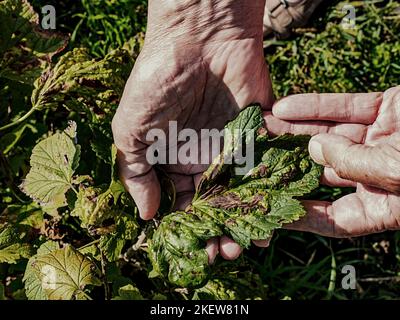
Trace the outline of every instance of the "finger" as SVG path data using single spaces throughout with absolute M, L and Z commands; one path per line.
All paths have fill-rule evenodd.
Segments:
M 357 201 L 345 201 L 349 203 L 349 208 L 345 208 L 340 205 L 338 200 L 334 206 L 332 203 L 323 201 L 303 201 L 303 205 L 307 211 L 306 215 L 298 221 L 284 226 L 285 229 L 309 232 L 329 237 L 348 237 L 360 235 L 364 221 L 362 204 L 360 208 L 359 199 L 353 199 Z M 354 229 L 354 226 L 358 226 L 361 230 Z M 346 197 L 339 199 L 343 202 Z M 352 194 L 350 198 L 354 198 L 354 194 Z
M 392 209 L 395 207 L 394 195 L 386 194 L 382 191 L 376 189 L 372 192 L 356 193 L 345 196 L 332 203 L 321 201 L 302 201 L 307 211 L 307 215 L 298 221 L 291 224 L 285 225 L 285 229 L 310 232 L 324 236 L 342 238 L 359 236 L 391 230 L 396 230 L 400 228 L 399 212 Z M 398 208 L 400 207 L 397 202 Z
M 324 168 L 324 172 L 321 178 L 321 184 L 328 186 L 335 187 L 354 187 L 354 189 L 357 185 L 357 182 L 356 182 L 349 180 L 344 179 L 338 176 L 338 174 L 331 168 Z
M 118 150 L 117 155 L 117 160 L 119 168 L 119 174 L 122 182 L 134 200 L 142 219 L 147 220 L 151 219 L 155 216 L 160 204 L 161 193 L 160 186 L 156 173 L 152 167 L 148 162 L 146 156 L 147 146 L 134 137 L 126 134 L 129 131 L 121 120 L 125 114 L 117 112 L 112 122 L 112 128 L 115 144 Z
M 129 165 L 124 155 L 119 152 L 118 161 L 119 163 L 121 180 L 134 200 L 139 211 L 140 217 L 144 220 L 149 220 L 154 217 L 159 207 L 161 192 L 158 179 L 154 169 L 150 168 L 150 170 L 143 175 L 139 175 L 135 165 Z
M 212 238 L 207 241 L 206 250 L 208 254 L 208 262 L 210 265 L 214 263 L 215 259 L 218 254 L 219 250 L 219 239 L 217 238 Z
M 161 194 L 159 182 L 156 173 L 152 167 L 148 164 L 146 160 L 142 160 L 142 153 L 136 154 L 125 153 L 118 149 L 118 161 L 121 180 L 134 200 L 139 212 L 141 218 L 148 221 L 154 217 L 159 207 Z
M 390 144 L 381 144 L 373 147 L 361 144 L 356 144 L 349 139 L 343 136 L 325 134 L 321 134 L 312 138 L 309 145 L 310 154 L 314 161 L 320 164 L 334 169 L 338 176 L 344 179 L 354 181 L 381 188 L 396 193 L 400 192 L 400 151 Z
M 220 246 L 219 250 L 221 254 L 222 257 L 227 260 L 234 260 L 238 258 L 241 254 L 242 252 L 242 248 L 235 242 L 231 239 L 226 236 L 222 236 L 220 240 Z
M 314 135 L 322 133 L 328 133 L 346 136 L 353 141 L 359 143 L 363 143 L 367 130 L 367 126 L 360 124 L 352 124 L 336 123 L 324 121 L 285 121 L 273 116 L 271 112 L 264 112 L 264 118 L 268 132 L 274 136 L 278 136 L 287 133 L 298 135 L 299 134 Z
M 353 141 L 358 143 L 362 143 L 366 134 L 367 126 L 359 124 L 344 124 L 319 121 L 310 122 L 304 121 L 289 121 L 281 120 L 273 116 L 271 112 L 265 112 L 264 117 L 268 131 L 272 135 L 277 136 L 288 133 L 295 134 L 301 134 L 316 135 L 320 133 L 328 133 L 346 136 Z M 325 168 L 324 173 L 321 179 L 321 183 L 328 186 L 343 187 L 356 187 L 356 182 L 340 178 L 332 168 Z
M 376 93 L 362 93 L 350 94 L 346 93 L 340 94 L 302 94 L 290 96 L 283 99 L 276 103 L 273 108 L 273 115 L 284 120 L 322 120 L 342 122 L 368 124 L 372 124 L 376 118 L 380 106 L 383 98 L 383 93 L 378 92 Z

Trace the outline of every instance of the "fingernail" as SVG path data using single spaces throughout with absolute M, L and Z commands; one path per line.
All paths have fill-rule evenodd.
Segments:
M 288 105 L 286 101 L 284 100 L 280 100 L 282 101 L 278 101 L 273 107 L 272 112 L 273 116 L 278 117 L 276 118 L 281 118 L 285 116 L 288 109 Z
M 327 164 L 323 154 L 322 146 L 321 143 L 314 139 L 311 139 L 310 143 L 309 144 L 309 152 L 312 159 L 317 163 L 325 166 Z

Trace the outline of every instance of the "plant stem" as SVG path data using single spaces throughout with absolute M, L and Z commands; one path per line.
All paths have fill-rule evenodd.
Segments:
M 79 248 L 78 250 L 81 250 L 86 248 L 92 245 L 96 244 L 100 242 L 100 239 L 96 239 L 98 240 L 95 240 Z
M 82 290 L 80 291 L 83 295 L 83 297 L 84 295 L 86 299 L 89 300 L 93 300 L 89 295 Z
M 103 278 L 103 282 L 105 294 L 105 300 L 110 300 L 110 293 L 107 279 L 106 270 L 106 260 L 104 255 L 102 251 L 101 254 L 101 266 Z
M 335 290 L 336 276 L 336 268 L 337 268 L 335 255 L 331 245 L 330 243 L 331 259 L 331 271 L 329 285 L 327 292 L 327 299 L 330 300 L 331 300 Z
M 80 194 L 79 193 L 76 189 L 73 184 L 70 184 L 71 189 L 73 190 L 76 195 Z
M 34 108 L 33 106 L 27 113 L 17 120 L 2 127 L 0 127 L 0 131 L 3 131 L 8 129 L 12 127 L 20 124 L 29 118 L 36 110 L 35 106 Z

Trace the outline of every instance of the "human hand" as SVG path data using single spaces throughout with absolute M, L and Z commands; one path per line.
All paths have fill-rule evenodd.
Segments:
M 176 121 L 178 132 L 187 128 L 193 129 L 198 132 L 202 129 L 220 129 L 239 112 L 240 108 L 256 101 L 266 108 L 272 106 L 273 96 L 268 72 L 263 53 L 263 16 L 265 0 L 210 0 L 204 1 L 168 0 L 161 1 L 149 0 L 148 26 L 144 47 L 137 60 L 127 84 L 119 107 L 112 124 L 115 143 L 118 149 L 118 157 L 121 179 L 134 199 L 143 219 L 152 219 L 158 210 L 160 199 L 160 186 L 154 170 L 146 158 L 146 151 L 152 142 L 145 138 L 150 129 L 161 129 L 168 137 L 169 121 Z M 177 194 L 176 209 L 185 208 L 194 195 L 195 185 L 208 165 L 190 164 L 184 165 L 178 162 L 164 165 L 164 169 L 174 181 Z M 238 247 L 229 239 L 223 237 L 219 250 L 225 258 L 234 258 L 230 253 Z M 218 239 L 210 241 L 207 248 L 212 261 L 218 251 Z M 178 148 L 181 146 L 168 144 L 167 149 Z
M 277 135 L 289 132 L 295 134 L 308 134 L 315 135 L 310 142 L 309 151 L 315 161 L 325 166 L 325 170 L 322 183 L 332 186 L 353 186 L 357 188 L 355 193 L 343 197 L 332 203 L 321 201 L 304 201 L 308 214 L 301 220 L 286 227 L 290 229 L 307 231 L 330 237 L 344 237 L 359 236 L 389 230 L 400 229 L 400 86 L 388 90 L 384 93 L 352 94 L 306 94 L 290 96 L 276 103 L 272 112 L 265 115 L 267 126 L 270 132 Z

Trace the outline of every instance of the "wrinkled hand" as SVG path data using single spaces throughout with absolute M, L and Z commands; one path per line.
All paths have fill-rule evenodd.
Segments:
M 153 218 L 159 208 L 160 200 L 160 186 L 155 171 L 146 159 L 146 151 L 152 142 L 145 138 L 150 129 L 160 129 L 168 136 L 169 121 L 177 121 L 178 132 L 186 128 L 195 129 L 198 133 L 202 129 L 222 129 L 227 122 L 236 116 L 242 107 L 254 102 L 259 102 L 264 107 L 271 107 L 273 98 L 269 76 L 263 53 L 263 15 L 265 0 L 208 0 L 204 1 L 170 0 L 159 1 L 149 0 L 148 26 L 144 47 L 137 60 L 127 84 L 119 107 L 112 124 L 115 143 L 118 149 L 118 159 L 122 181 L 134 199 L 142 218 L 147 220 Z M 164 169 L 174 181 L 177 194 L 177 209 L 183 209 L 193 197 L 196 183 L 208 165 L 182 164 L 165 164 Z M 223 238 L 220 245 L 222 255 L 231 259 L 230 248 L 238 248 L 231 240 Z M 207 245 L 212 261 L 218 250 L 218 240 L 214 239 Z M 167 149 L 179 148 L 179 145 L 167 145 Z
M 274 134 L 290 133 L 315 135 L 312 139 L 309 147 L 312 158 L 317 162 L 325 166 L 325 171 L 321 182 L 331 186 L 353 186 L 357 188 L 355 193 L 343 197 L 332 203 L 320 201 L 304 201 L 308 213 L 306 217 L 287 228 L 312 232 L 326 236 L 337 237 L 359 236 L 389 230 L 400 229 L 400 87 L 394 87 L 384 93 L 352 94 L 307 94 L 291 96 L 277 102 L 273 109 L 273 117 L 270 112 L 265 115 L 268 128 Z

